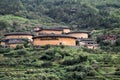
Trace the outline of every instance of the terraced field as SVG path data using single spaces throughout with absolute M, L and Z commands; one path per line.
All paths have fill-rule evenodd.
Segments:
M 28 48 L 22 49 L 14 49 L 6 50 L 2 49 L 0 52 L 0 80 L 120 80 L 120 62 L 117 60 L 120 60 L 120 55 L 119 53 L 115 54 L 109 54 L 109 55 L 105 53 L 101 54 L 90 53 L 85 51 L 81 48 L 80 49 L 65 47 L 53 47 L 47 48 L 45 47 L 41 49 Z

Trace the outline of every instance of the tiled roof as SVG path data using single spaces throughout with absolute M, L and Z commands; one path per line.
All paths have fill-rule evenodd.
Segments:
M 65 26 L 58 26 L 56 27 L 48 27 L 50 28 L 44 27 L 45 28 L 41 27 L 40 26 L 40 30 L 37 31 L 46 30 L 51 30 L 62 31 L 64 29 L 71 29 L 69 27 Z
M 51 30 L 62 31 L 62 29 L 54 29 L 50 28 L 52 29 L 46 28 L 42 29 L 40 29 L 40 31 L 43 30 Z
M 45 37 L 63 37 L 68 38 L 72 38 L 76 39 L 76 38 L 71 36 L 65 35 L 53 34 L 45 34 L 41 35 L 33 37 L 34 40 L 34 38 Z
M 18 43 L 24 43 L 25 41 L 25 39 L 13 38 L 15 39 L 4 39 L 0 41 L 5 42 L 9 44 Z
M 79 33 L 90 33 L 90 31 L 72 31 L 74 32 L 65 33 L 68 34 Z
M 29 32 L 10 32 L 12 33 L 8 33 L 3 36 L 14 35 L 33 35 Z

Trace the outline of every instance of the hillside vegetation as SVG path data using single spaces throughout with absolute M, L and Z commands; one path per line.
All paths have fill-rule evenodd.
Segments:
M 84 48 L 76 49 L 78 48 L 70 47 L 59 46 L 55 47 L 51 47 L 47 45 L 40 48 L 29 47 L 24 49 L 18 47 L 15 49 L 4 49 L 0 48 L 0 80 L 42 80 L 120 80 L 120 53 L 108 53 L 103 51 L 97 50 L 91 50 Z
M 44 25 L 46 25 L 50 24 L 55 25 L 52 23 L 57 23 L 61 25 L 69 25 L 73 27 L 72 29 L 76 28 L 79 29 L 90 29 L 88 30 L 97 29 L 106 29 L 120 28 L 120 0 L 13 0 L 15 1 L 9 0 L 1 0 L 0 5 L 0 15 L 2 16 L 9 15 L 13 14 L 12 15 L 22 17 L 26 19 L 38 21 L 39 22 L 35 23 L 39 25 L 40 23 Z M 0 25 L 1 28 L 3 26 L 1 25 Z M 33 24 L 34 24 L 34 22 L 32 22 Z M 24 23 L 21 24 L 24 25 Z M 10 16 L 12 17 L 14 16 Z M 7 19 L 6 17 L 5 19 Z M 0 22 L 1 24 L 1 20 Z
M 117 39 L 113 42 L 108 40 L 104 40 L 100 42 L 100 45 L 101 49 L 94 50 L 83 48 L 85 47 L 77 48 L 79 47 L 56 46 L 57 47 L 48 45 L 39 47 L 37 47 L 37 48 L 31 45 L 26 44 L 25 48 L 18 46 L 14 49 L 8 48 L 2 48 L 0 45 L 0 80 L 120 80 L 120 0 L 0 0 L 0 41 L 4 34 L 10 32 L 15 32 L 13 31 L 19 32 L 32 31 L 33 27 L 42 25 L 47 27 L 54 26 L 68 25 L 72 30 L 83 30 L 81 29 L 93 31 L 91 35 L 93 39 L 97 40 L 97 36 L 102 35 L 115 35 Z

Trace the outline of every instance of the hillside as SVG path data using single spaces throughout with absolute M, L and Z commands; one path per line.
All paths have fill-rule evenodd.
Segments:
M 107 29 L 120 28 L 120 9 L 119 11 L 120 5 L 120 1 L 118 0 L 99 0 L 13 0 L 15 1 L 7 0 L 1 0 L 0 5 L 0 14 L 1 16 L 10 15 L 18 16 L 23 18 L 31 20 L 36 20 L 40 22 L 34 24 L 41 24 L 46 25 L 56 23 L 54 24 L 58 23 L 60 25 L 68 25 L 74 28 L 71 29 L 73 29 L 77 28 L 78 30 L 82 28 L 83 29 L 87 29 L 91 30 L 96 29 Z M 3 26 L 1 25 L 0 25 L 1 27 Z M 24 25 L 23 23 L 22 25 Z M 74 27 L 75 26 L 77 27 Z
M 46 45 L 44 46 L 33 46 L 32 44 L 28 44 L 28 42 L 26 38 L 25 40 L 26 42 L 22 45 L 24 46 L 19 45 L 18 44 L 16 48 L 2 47 L 0 44 L 0 80 L 120 80 L 120 0 L 0 0 L 0 41 L 2 41 L 4 33 L 5 34 L 11 32 L 33 32 L 33 27 L 37 27 L 42 26 L 43 28 L 45 27 L 66 26 L 70 27 L 71 31 L 91 31 L 89 38 L 94 39 L 92 40 L 98 42 L 99 46 L 99 48 L 95 49 L 89 49 L 82 46 L 83 47 L 77 46 L 71 46 L 73 47 L 61 45 L 57 46 Z M 102 39 L 101 35 L 102 36 L 107 36 L 109 39 Z M 115 36 L 115 40 L 109 40 L 111 39 L 110 36 Z
M 15 49 L 4 49 L 0 48 L 0 80 L 42 80 L 120 80 L 120 57 L 120 53 L 117 54 L 104 52 L 105 51 L 95 50 L 91 50 L 84 48 L 76 49 L 78 48 L 70 47 L 62 47 L 64 46 L 51 47 L 46 45 L 40 48 L 29 47 L 24 49 L 22 49 L 19 47 L 18 47 Z

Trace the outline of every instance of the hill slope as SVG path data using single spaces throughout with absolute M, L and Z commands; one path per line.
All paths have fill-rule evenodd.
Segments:
M 119 62 L 120 58 L 120 54 L 114 54 L 110 53 L 108 54 L 107 52 L 96 50 L 98 51 L 81 48 L 79 49 L 67 47 L 53 47 L 47 48 L 49 47 L 45 46 L 40 49 L 32 48 L 28 48 L 22 49 L 18 48 L 14 49 L 4 49 L 0 48 L 0 79 L 3 80 L 45 80 L 120 80 L 120 64 Z
M 99 0 L 13 0 L 15 1 L 9 0 L 1 0 L 0 5 L 0 15 L 11 15 L 11 14 L 16 16 L 23 17 L 29 19 L 36 19 L 40 21 L 38 22 L 42 24 L 46 23 L 45 25 L 48 23 L 56 23 L 64 25 L 66 24 L 69 25 L 76 25 L 78 26 L 74 28 L 81 29 L 81 28 L 90 29 L 102 29 L 109 28 L 111 29 L 116 28 L 120 28 L 120 9 L 119 11 L 120 5 L 120 1 L 118 0 Z M 42 18 L 42 22 L 41 20 Z

